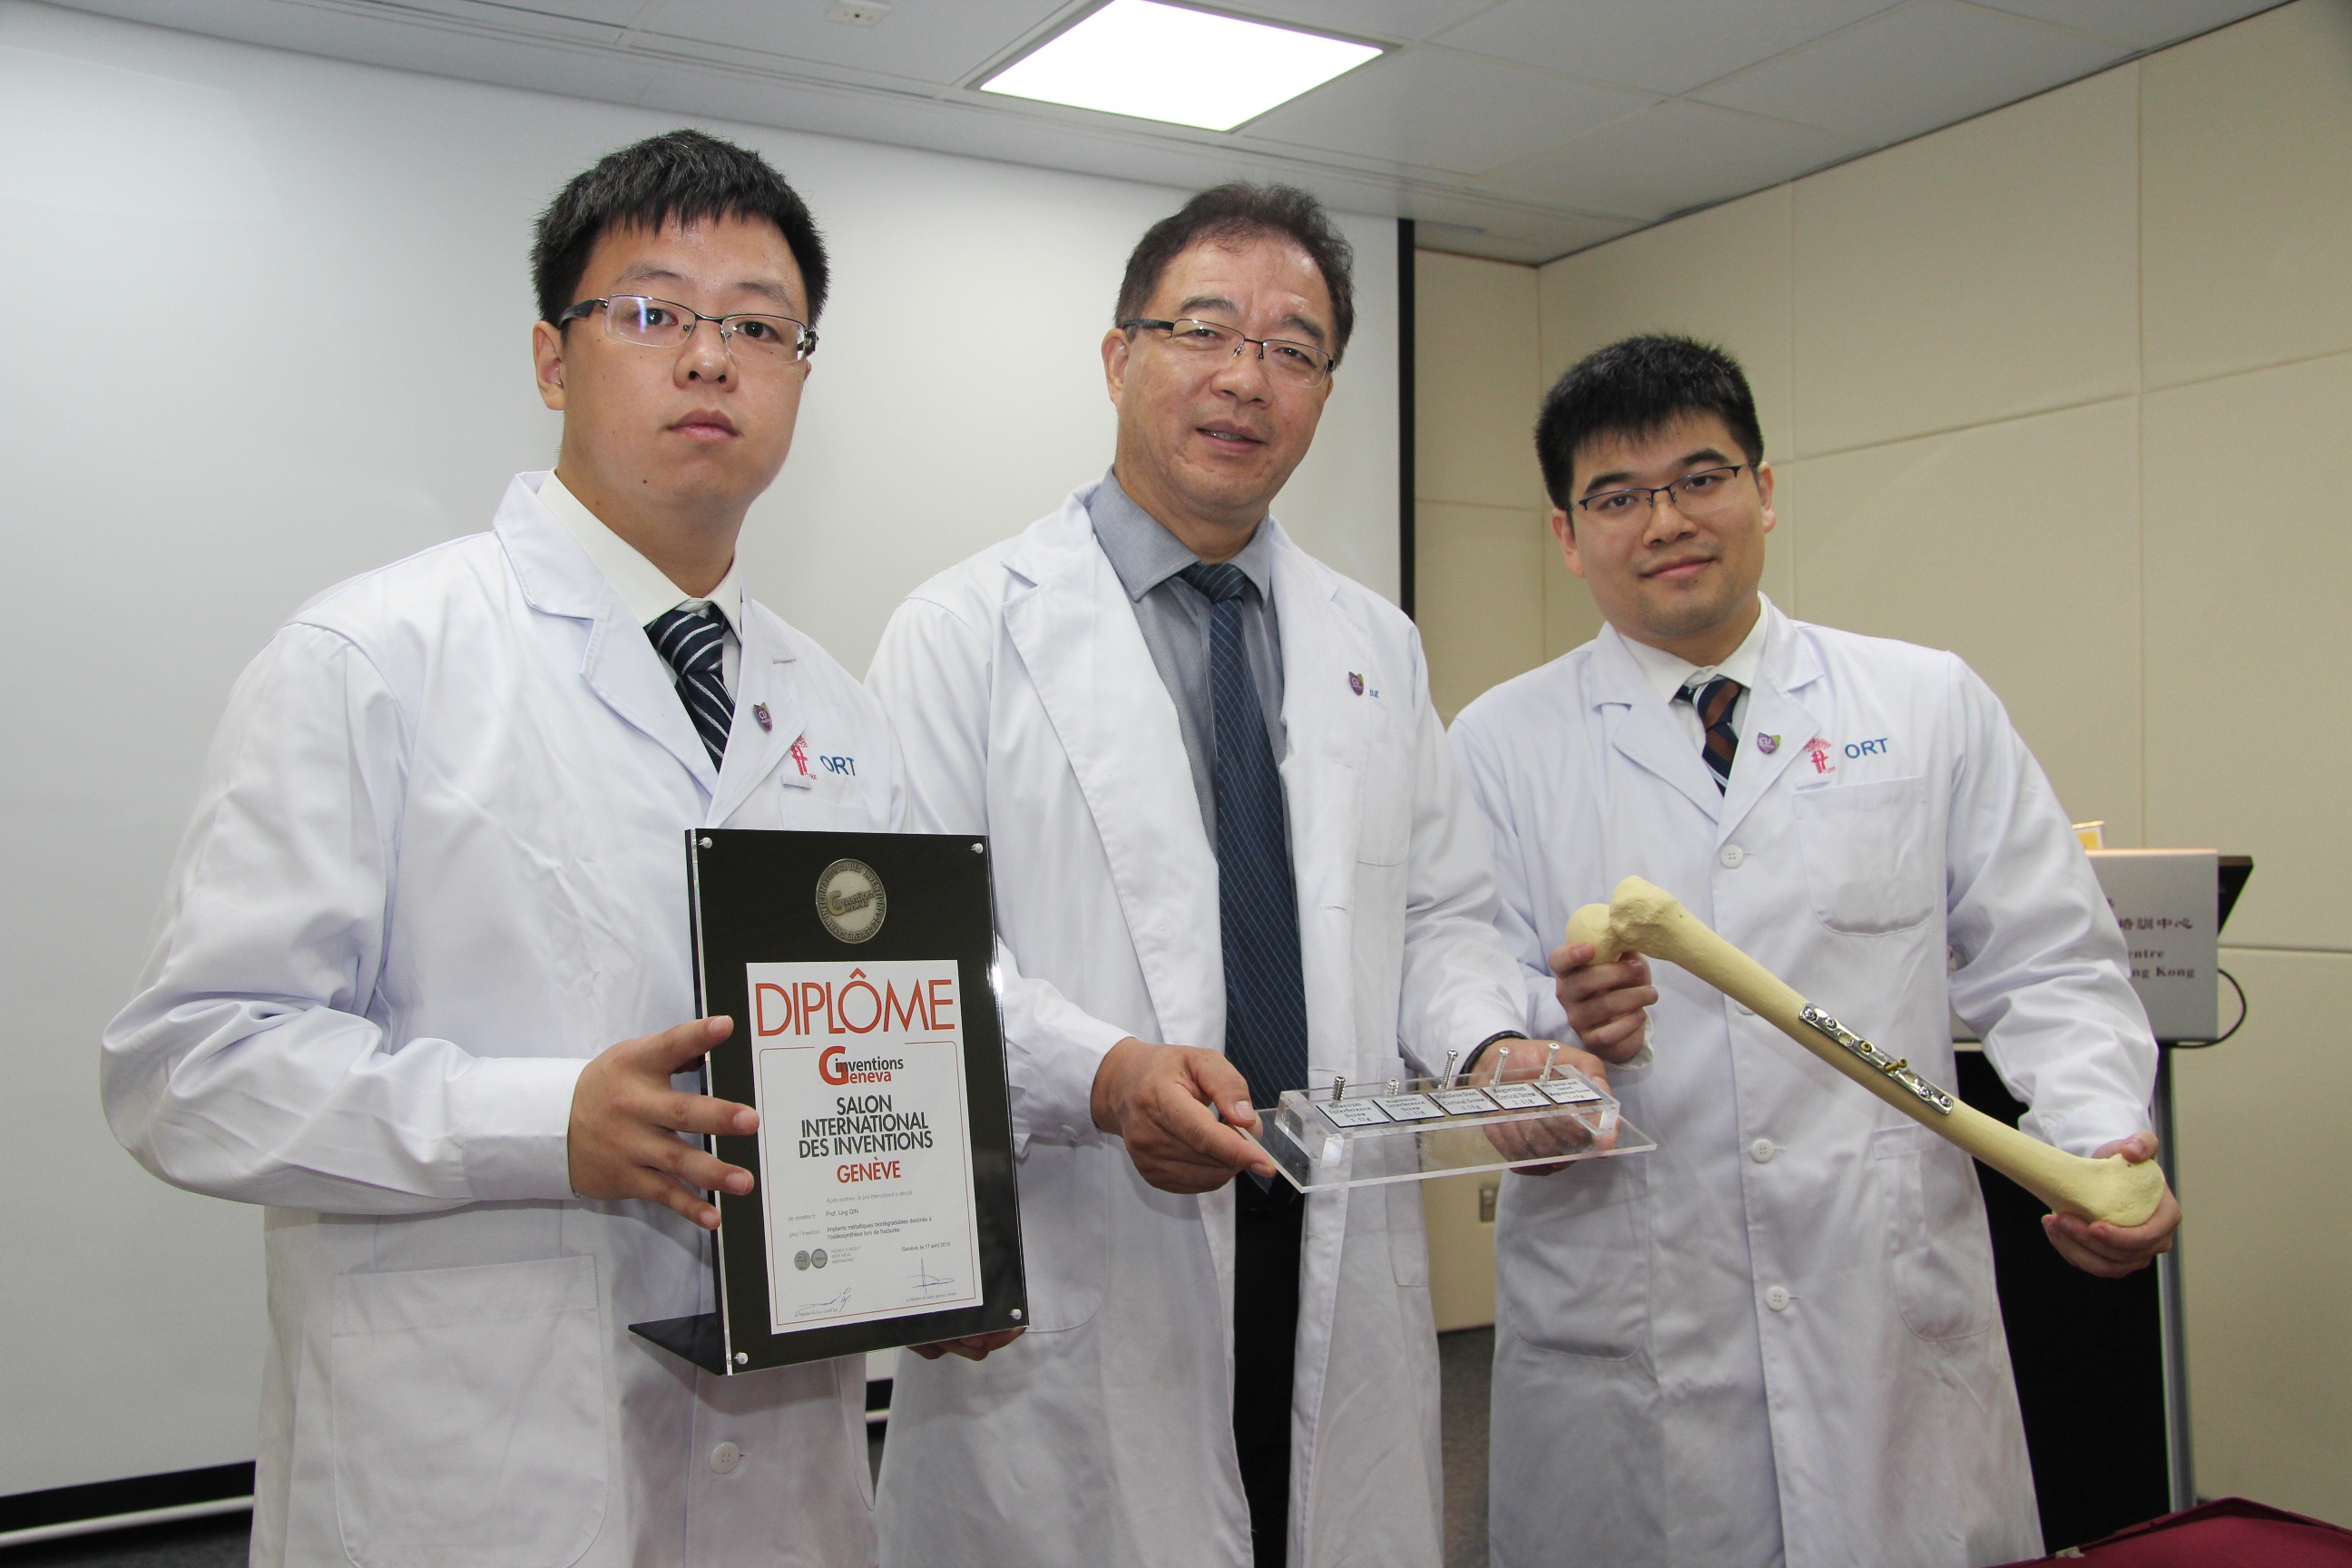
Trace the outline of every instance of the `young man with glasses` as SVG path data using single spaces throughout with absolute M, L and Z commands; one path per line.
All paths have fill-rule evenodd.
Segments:
M 105 1034 L 104 1099 L 115 1133 L 159 1176 L 192 1190 L 265 1205 L 270 1323 L 251 1561 L 257 1563 L 870 1564 L 874 1554 L 860 1358 L 720 1380 L 666 1356 L 627 1327 L 708 1310 L 708 1190 L 750 1191 L 751 1173 L 707 1155 L 693 1135 L 755 1129 L 756 1113 L 677 1087 L 728 1027 L 693 1019 L 682 832 L 696 826 L 895 830 L 903 817 L 898 756 L 879 709 L 826 654 L 743 592 L 735 552 L 746 510 L 786 459 L 828 283 L 824 249 L 801 197 L 757 154 L 690 131 L 620 150 L 567 184 L 538 223 L 532 344 L 541 397 L 564 418 L 556 468 L 514 479 L 490 529 L 346 582 L 296 612 L 243 674 L 231 696 L 139 991 Z M 808 768 L 807 752 L 856 756 L 854 773 Z
M 2153 1157 L 2147 1113 L 2156 1055 L 2116 923 L 2053 792 L 1991 692 L 1953 655 L 1792 621 L 1758 593 L 1775 489 L 1748 384 L 1728 356 L 1685 339 L 1646 336 L 1602 348 L 1569 371 L 1546 399 L 1536 437 L 1559 548 L 1609 623 L 1597 639 L 1479 698 L 1454 722 L 1452 740 L 1493 833 L 1505 933 L 1522 961 L 1533 1032 L 1565 1032 L 1614 1064 L 1627 1116 L 1658 1140 L 1651 1155 L 1506 1180 L 1500 1205 L 1490 1531 L 1497 1568 L 1581 1561 L 1700 1565 L 1983 1564 L 2040 1555 L 2034 1500 L 1976 1177 L 1967 1155 L 1831 1072 L 1758 1018 L 1680 970 L 1559 945 L 1569 913 L 1640 874 L 1886 1051 L 1952 1083 L 1951 1014 L 1978 1027 L 2002 1078 L 2031 1104 L 2025 1130 L 2074 1153 Z M 2168 1194 L 2154 1217 L 2132 1230 L 2059 1216 L 2044 1223 L 2059 1252 L 2095 1275 L 2130 1273 L 2167 1248 L 2180 1211 Z
M 1112 468 L 1034 527 L 919 588 L 892 619 L 869 676 L 907 746 L 913 820 L 929 831 L 992 834 L 1032 1330 L 1016 1351 L 982 1363 L 901 1361 L 878 1504 L 883 1563 L 906 1568 L 1431 1564 L 1442 1557 L 1435 1348 L 1416 1184 L 1300 1197 L 1244 1132 L 1284 1089 L 1417 1076 L 1520 1024 L 1517 967 L 1495 932 L 1483 827 L 1468 810 L 1430 704 L 1418 639 L 1394 606 L 1302 552 L 1268 513 L 1314 437 L 1353 322 L 1349 247 L 1311 198 L 1296 190 L 1231 185 L 1202 192 L 1142 237 L 1100 348 L 1118 427 Z

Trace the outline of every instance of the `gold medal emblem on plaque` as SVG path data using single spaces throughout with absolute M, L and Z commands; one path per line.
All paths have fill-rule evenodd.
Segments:
M 873 937 L 880 929 L 887 915 L 887 895 L 881 879 L 869 866 L 852 858 L 834 860 L 819 876 L 815 894 L 816 909 L 824 927 L 835 938 L 846 943 L 860 943 Z

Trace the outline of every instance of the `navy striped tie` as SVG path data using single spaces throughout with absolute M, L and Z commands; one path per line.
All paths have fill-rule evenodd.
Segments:
M 682 608 L 670 610 L 646 626 L 646 635 L 674 672 L 677 689 L 716 768 L 721 765 L 735 707 L 723 678 L 725 624 L 713 606 L 706 605 L 700 613 Z
M 1237 565 L 1194 563 L 1181 576 L 1211 602 L 1209 643 L 1221 942 L 1226 1000 L 1225 1053 L 1249 1081 L 1254 1105 L 1273 1107 L 1283 1089 L 1306 1087 L 1307 1028 L 1300 943 L 1282 785 L 1243 636 L 1242 613 L 1249 579 Z
M 1732 678 L 1720 676 L 1701 685 L 1695 679 L 1675 694 L 1677 700 L 1691 702 L 1700 720 L 1704 731 L 1703 753 L 1721 792 L 1727 789 L 1737 752 L 1738 736 L 1732 717 L 1738 700 L 1746 689 Z

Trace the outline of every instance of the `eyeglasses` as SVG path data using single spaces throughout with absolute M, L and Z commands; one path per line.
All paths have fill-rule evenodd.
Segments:
M 1130 319 L 1116 323 L 1120 330 L 1148 329 L 1167 332 L 1166 342 L 1176 353 L 1207 365 L 1223 358 L 1238 357 L 1249 344 L 1258 345 L 1260 360 L 1276 379 L 1303 390 L 1317 388 L 1328 382 L 1337 363 L 1335 356 L 1313 345 L 1287 340 L 1250 338 L 1233 326 L 1196 318 L 1178 320 Z
M 1743 464 L 1699 470 L 1684 476 L 1663 487 L 1624 487 L 1599 492 L 1577 500 L 1574 506 L 1590 519 L 1607 523 L 1627 523 L 1651 516 L 1661 496 L 1671 496 L 1675 507 L 1686 520 L 1710 521 L 1728 515 L 1738 505 L 1733 481 L 1741 471 L 1753 466 Z
M 763 362 L 796 363 L 807 359 L 816 348 L 818 335 L 803 322 L 780 315 L 750 312 L 711 316 L 674 301 L 642 296 L 617 296 L 577 301 L 555 321 L 558 328 L 604 309 L 606 334 L 613 339 L 640 346 L 674 350 L 684 345 L 701 322 L 715 324 L 723 351 L 732 356 L 739 343 L 751 358 Z

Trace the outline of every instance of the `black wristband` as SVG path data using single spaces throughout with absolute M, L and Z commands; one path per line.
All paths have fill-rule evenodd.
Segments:
M 1465 1076 L 1473 1070 L 1485 1051 L 1498 1041 L 1528 1038 L 1524 1033 L 1515 1030 L 1504 1030 L 1489 1036 L 1472 1049 L 1457 1069 L 1456 1078 Z

